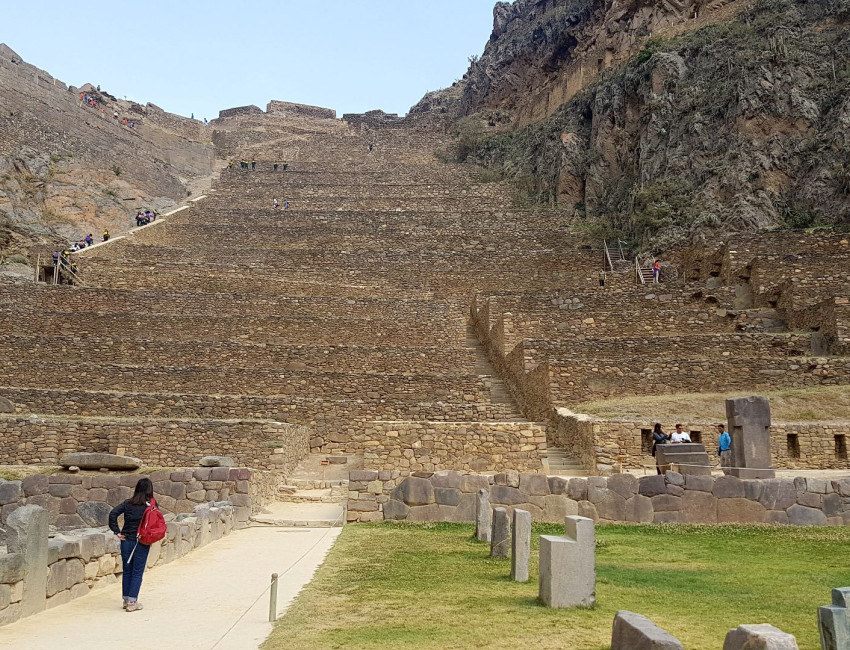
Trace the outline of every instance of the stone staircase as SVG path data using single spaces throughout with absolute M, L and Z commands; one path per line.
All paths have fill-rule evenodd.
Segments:
M 550 446 L 547 449 L 547 457 L 544 463 L 544 467 L 548 475 L 556 475 L 564 477 L 576 477 L 589 475 L 587 469 L 582 466 L 580 462 L 571 457 L 566 450 Z

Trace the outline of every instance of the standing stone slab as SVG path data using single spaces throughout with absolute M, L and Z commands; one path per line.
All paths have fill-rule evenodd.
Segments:
M 850 587 L 832 590 L 832 606 L 818 607 L 818 621 L 822 650 L 844 650 L 850 647 L 850 596 Z
M 21 618 L 43 611 L 46 607 L 46 597 L 48 573 L 48 537 L 49 513 L 43 508 L 33 505 L 26 505 L 16 510 L 9 516 L 6 524 L 7 530 L 7 549 L 9 553 L 20 553 L 24 555 L 24 581 L 21 608 Z
M 489 500 L 489 494 L 487 490 L 482 488 L 477 492 L 476 507 L 476 526 L 475 533 L 477 541 L 487 542 L 491 542 L 492 529 L 491 531 L 492 521 L 492 513 Z
M 627 611 L 619 611 L 615 616 L 612 635 L 611 650 L 683 650 L 683 646 L 680 641 L 658 626 L 645 616 Z
M 529 578 L 529 567 L 531 536 L 531 512 L 519 509 L 515 509 L 513 515 L 512 542 L 511 557 L 512 561 L 511 578 L 518 582 L 527 582 Z
M 490 558 L 507 558 L 511 550 L 511 530 L 510 519 L 506 509 L 501 507 L 493 509 L 492 522 L 491 545 Z
M 728 632 L 722 650 L 799 650 L 794 636 L 786 633 L 769 624 L 750 624 L 741 626 Z
M 764 396 L 726 399 L 726 410 L 729 431 L 732 439 L 732 464 L 731 475 L 741 478 L 774 478 L 770 449 L 770 429 L 771 421 L 769 401 Z
M 563 608 L 581 606 L 592 606 L 595 602 L 595 533 L 593 519 L 569 515 L 566 519 L 566 537 L 541 536 L 539 556 L 539 597 L 548 607 Z

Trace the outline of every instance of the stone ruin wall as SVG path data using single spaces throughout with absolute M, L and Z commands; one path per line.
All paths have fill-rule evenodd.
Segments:
M 110 114 L 103 120 L 95 109 L 80 108 L 77 91 L 35 67 L 23 62 L 13 64 L 9 58 L 0 55 L 0 155 L 13 155 L 26 145 L 37 151 L 60 155 L 70 155 L 96 168 L 110 172 L 116 166 L 122 169 L 122 177 L 154 197 L 163 196 L 178 199 L 185 196 L 185 190 L 177 175 L 202 176 L 212 173 L 215 152 L 211 144 L 189 140 L 182 129 L 176 132 L 167 131 L 140 123 L 134 130 L 115 123 Z M 164 112 L 152 121 L 171 121 L 184 118 L 167 118 Z
M 651 454 L 651 446 L 646 432 L 651 432 L 655 422 L 639 421 L 607 420 L 590 416 L 570 413 L 560 408 L 550 429 L 552 444 L 557 447 L 577 450 L 576 457 L 590 471 L 615 471 L 621 466 L 625 469 L 654 468 L 655 461 Z M 814 422 L 777 422 L 771 424 L 771 457 L 774 469 L 850 469 L 846 451 L 843 457 L 839 454 L 836 436 L 843 436 L 845 447 L 850 441 L 850 423 L 838 421 Z M 716 454 L 716 422 L 698 422 L 680 421 L 686 431 L 699 431 L 714 469 L 719 469 L 719 460 Z M 799 457 L 792 456 L 789 445 L 789 436 L 795 436 Z M 670 423 L 666 423 L 666 428 L 671 428 Z
M 0 481 L 0 501 L 4 526 L 12 514 L 25 506 L 20 513 L 26 540 L 25 546 L 0 553 L 0 626 L 46 609 L 63 604 L 120 580 L 122 565 L 118 540 L 105 526 L 110 509 L 130 496 L 134 485 L 144 474 L 64 474 L 32 475 L 20 481 Z M 241 468 L 218 467 L 156 471 L 147 475 L 154 483 L 155 494 L 167 521 L 166 537 L 151 547 L 146 567 L 151 568 L 169 563 L 227 535 L 233 530 L 246 527 L 251 514 L 273 499 L 279 480 L 277 474 Z M 56 527 L 60 532 L 50 533 L 47 525 Z
M 0 449 L 0 464 L 56 465 L 62 456 L 78 451 L 118 453 L 142 459 L 145 464 L 164 467 L 191 464 L 211 453 L 230 456 L 239 464 L 260 469 L 273 469 L 288 473 L 309 451 L 309 428 L 271 421 L 158 420 L 122 418 L 116 421 L 80 420 L 3 416 L 0 420 L 0 438 L 5 442 Z
M 336 119 L 336 111 L 332 109 L 283 101 L 273 100 L 267 104 L 266 112 L 269 114 L 279 114 L 292 115 L 310 118 L 327 119 Z
M 730 476 L 684 476 L 676 472 L 639 477 L 629 474 L 616 474 L 610 477 L 568 478 L 510 471 L 488 476 L 455 472 L 409 472 L 396 470 L 349 472 L 348 521 L 404 520 L 409 521 L 475 521 L 476 493 L 482 489 L 488 492 L 491 506 L 505 507 L 511 514 L 515 507 L 530 511 L 534 520 L 563 523 L 565 516 L 580 515 L 604 523 L 760 523 L 806 525 L 850 525 L 850 477 L 836 480 L 808 478 L 743 480 Z
M 249 516 L 275 499 L 281 475 L 275 472 L 244 468 L 217 467 L 213 468 L 194 467 L 143 471 L 136 473 L 110 472 L 106 473 L 98 472 L 35 474 L 20 480 L 0 480 L 0 526 L 5 526 L 8 516 L 23 505 L 37 505 L 48 511 L 50 525 L 61 531 L 105 525 L 109 510 L 132 496 L 133 489 L 140 478 L 147 477 L 154 483 L 155 497 L 163 512 L 176 515 L 192 513 L 199 504 L 212 502 L 229 501 L 235 508 L 236 521 L 246 525 Z

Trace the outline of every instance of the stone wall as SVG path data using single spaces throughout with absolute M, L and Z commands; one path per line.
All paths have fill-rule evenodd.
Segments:
M 492 476 L 454 472 L 418 472 L 411 474 L 397 470 L 349 472 L 348 521 L 374 521 L 386 519 L 413 521 L 474 521 L 475 495 L 479 489 L 487 489 L 491 506 L 505 507 L 510 513 L 515 508 L 527 509 L 536 521 L 562 522 L 567 515 L 585 516 L 599 522 L 674 523 L 710 524 L 719 523 L 759 523 L 809 525 L 850 525 L 850 477 L 836 480 L 808 478 L 743 480 L 730 476 L 684 476 L 676 472 L 639 477 L 629 474 L 617 474 L 610 477 L 569 478 L 512 472 L 499 473 Z
M 262 115 L 263 113 L 262 109 L 255 105 L 247 105 L 249 106 L 244 106 L 221 110 L 219 112 L 219 119 L 229 118 L 230 117 L 239 116 Z
M 62 456 L 78 451 L 91 451 L 119 453 L 140 458 L 148 465 L 167 467 L 193 464 L 201 457 L 212 454 L 231 456 L 238 464 L 261 469 L 275 469 L 288 473 L 309 451 L 309 430 L 305 427 L 269 421 L 225 420 L 161 420 L 124 418 L 112 420 L 31 418 L 0 416 L 0 437 L 5 443 L 0 448 L 0 464 L 57 464 Z
M 196 506 L 205 502 L 228 501 L 235 507 L 236 521 L 241 525 L 247 522 L 250 515 L 276 498 L 277 487 L 283 479 L 279 473 L 243 468 L 203 468 L 197 467 L 134 473 L 99 473 L 95 472 L 40 474 L 31 475 L 21 480 L 0 480 L 0 526 L 5 526 L 8 517 L 19 508 L 26 505 L 38 505 L 48 511 L 50 525 L 63 530 L 106 525 L 109 510 L 132 496 L 133 489 L 140 478 L 149 477 L 154 484 L 155 497 L 164 513 L 184 514 L 193 512 Z
M 5 625 L 42 610 L 67 603 L 94 590 L 117 582 L 123 570 L 118 538 L 106 528 L 89 528 L 36 539 L 28 538 L 26 551 L 0 555 L 0 625 Z M 238 524 L 237 509 L 227 501 L 196 506 L 186 514 L 166 514 L 167 532 L 165 539 L 151 546 L 147 563 L 148 568 L 164 565 L 230 533 Z M 47 574 L 46 588 L 43 595 L 28 593 L 25 584 L 46 570 Z M 43 546 L 40 553 L 32 553 L 31 545 Z
M 336 110 L 308 105 L 275 100 L 271 100 L 267 105 L 266 112 L 272 114 L 280 113 L 284 114 L 314 118 L 325 119 L 336 119 Z
M 576 457 L 588 470 L 606 473 L 621 467 L 633 469 L 655 464 L 651 454 L 651 432 L 655 422 L 647 421 L 607 420 L 569 412 L 559 408 L 552 429 L 554 446 L 576 451 Z M 771 459 L 775 469 L 850 469 L 847 453 L 847 445 L 850 440 L 850 423 L 839 421 L 811 422 L 776 422 L 771 425 Z M 680 420 L 685 430 L 700 432 L 701 439 L 715 468 L 719 468 L 719 461 L 716 455 L 716 422 Z M 663 423 L 665 430 L 671 430 L 674 423 Z M 793 435 L 793 445 L 788 439 Z
M 545 430 L 542 426 L 527 422 L 483 422 L 457 423 L 400 421 L 396 422 L 366 422 L 364 426 L 352 426 L 350 432 L 341 427 L 339 444 L 328 440 L 321 448 L 324 453 L 364 453 L 364 466 L 384 469 L 395 468 L 411 471 L 432 471 L 442 469 L 493 471 L 505 468 L 539 471 L 546 446 Z

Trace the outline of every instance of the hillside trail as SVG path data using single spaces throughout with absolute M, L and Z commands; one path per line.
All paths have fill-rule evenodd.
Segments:
M 29 650 L 94 650 L 118 646 L 130 649 L 150 648 L 155 639 L 158 645 L 186 650 L 241 650 L 258 647 L 272 631 L 272 624 L 268 622 L 270 575 L 275 572 L 280 575 L 278 594 L 278 615 L 283 613 L 304 585 L 308 583 L 341 532 L 341 528 L 299 528 L 253 527 L 238 531 L 172 563 L 146 571 L 139 599 L 145 609 L 127 614 L 121 607 L 121 585 L 114 584 L 66 604 L 4 627 L 0 635 L 0 648 L 25 648 Z

